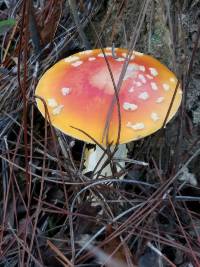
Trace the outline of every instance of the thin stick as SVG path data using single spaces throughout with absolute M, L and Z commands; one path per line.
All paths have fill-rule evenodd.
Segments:
M 69 5 L 71 9 L 74 20 L 80 37 L 82 41 L 83 45 L 85 49 L 91 49 L 91 45 L 90 45 L 88 40 L 83 30 L 83 28 L 80 22 L 78 15 L 78 9 L 76 3 L 76 1 L 74 0 L 68 0 Z

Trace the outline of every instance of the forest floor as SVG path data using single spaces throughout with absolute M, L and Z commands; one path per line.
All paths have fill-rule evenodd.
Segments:
M 53 0 L 0 0 L 0 165 L 0 267 L 33 266 L 57 267 L 61 266 L 92 267 L 102 266 L 113 267 L 127 266 L 150 267 L 196 267 L 200 266 L 200 115 L 200 0 L 81 0 L 77 1 Z M 129 161 L 124 168 L 125 175 L 123 182 L 114 175 L 110 183 L 106 177 L 101 176 L 96 180 L 80 172 L 83 166 L 82 160 L 85 147 L 83 143 L 65 135 L 51 126 L 42 116 L 36 107 L 35 98 L 35 89 L 42 74 L 60 59 L 89 48 L 112 47 L 110 46 L 129 48 L 154 56 L 175 73 L 179 80 L 183 91 L 183 101 L 178 113 L 172 121 L 164 128 L 150 136 L 127 144 Z M 135 164 L 133 160 L 147 163 L 147 165 Z

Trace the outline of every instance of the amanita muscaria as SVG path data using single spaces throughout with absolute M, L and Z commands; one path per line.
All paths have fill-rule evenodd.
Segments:
M 100 144 L 106 146 L 106 140 L 103 136 L 107 116 L 115 93 L 113 83 L 105 60 L 104 55 L 100 49 L 96 49 L 78 53 L 61 60 L 52 67 L 43 75 L 38 84 L 36 90 L 36 95 L 40 96 L 46 102 L 52 125 L 68 135 L 89 143 L 93 143 L 89 136 L 93 138 Z M 121 128 L 119 144 L 125 144 L 131 141 L 140 139 L 153 133 L 162 127 L 169 109 L 177 83 L 177 79 L 171 71 L 157 60 L 150 56 L 134 51 L 131 57 L 119 91 L 120 110 L 121 118 Z M 128 51 L 125 49 L 115 48 L 115 57 L 113 57 L 111 48 L 105 48 L 104 51 L 112 71 L 115 82 L 117 85 Z M 117 105 L 115 104 L 111 117 L 107 141 L 111 144 L 115 144 L 117 140 L 119 119 L 118 114 Z M 167 121 L 171 119 L 177 111 L 182 99 L 182 91 L 178 87 Z M 103 152 L 98 148 L 92 153 L 90 153 L 87 162 L 86 170 L 92 170 Z M 41 113 L 45 116 L 45 110 L 44 105 L 40 99 L 37 99 L 37 104 Z

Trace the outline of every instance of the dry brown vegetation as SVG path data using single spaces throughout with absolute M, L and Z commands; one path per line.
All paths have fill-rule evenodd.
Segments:
M 156 266 L 166 266 L 195 267 L 200 266 L 200 166 L 199 162 L 200 144 L 200 79 L 200 0 L 81 0 L 77 1 L 57 0 L 0 0 L 0 20 L 15 18 L 14 25 L 1 28 L 0 39 L 0 159 L 0 266 L 12 267 L 19 266 L 88 266 L 137 266 L 141 267 Z M 34 90 L 43 72 L 60 59 L 83 49 L 112 46 L 113 42 L 117 46 L 126 47 L 151 54 L 163 62 L 176 73 L 182 85 L 184 98 L 179 112 L 174 120 L 154 135 L 128 145 L 129 158 L 148 163 L 148 167 L 131 162 L 126 164 L 124 181 L 117 179 L 117 174 L 110 178 L 101 177 L 97 180 L 80 172 L 83 166 L 82 158 L 83 143 L 68 137 L 51 126 L 41 115 L 36 108 Z

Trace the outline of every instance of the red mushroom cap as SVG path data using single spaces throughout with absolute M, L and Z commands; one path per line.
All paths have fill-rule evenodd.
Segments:
M 44 99 L 47 105 L 52 124 L 57 128 L 69 135 L 81 140 L 92 143 L 92 140 L 82 132 L 72 127 L 74 127 L 82 130 L 95 139 L 99 143 L 106 144 L 102 140 L 103 133 L 108 112 L 115 93 L 109 71 L 105 61 L 104 55 L 100 49 L 96 49 L 82 52 L 75 54 L 60 61 L 48 70 L 41 78 L 36 89 L 36 94 Z M 120 143 L 126 143 L 147 136 L 161 128 L 165 119 L 168 110 L 177 84 L 177 79 L 172 72 L 157 60 L 150 56 L 139 53 L 134 51 L 130 61 L 119 92 L 121 119 L 121 128 Z M 115 51 L 117 58 L 113 58 L 111 48 L 105 48 L 105 53 L 111 67 L 115 82 L 117 85 L 128 50 L 124 49 L 116 48 Z M 117 106 L 115 106 L 112 115 L 108 137 L 109 142 L 115 143 L 117 139 L 118 129 L 118 117 Z M 182 99 L 182 90 L 178 88 L 170 113 L 168 117 L 168 121 L 172 118 L 177 111 Z M 41 100 L 37 98 L 37 104 L 40 111 L 45 117 L 45 109 Z

